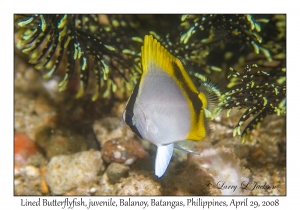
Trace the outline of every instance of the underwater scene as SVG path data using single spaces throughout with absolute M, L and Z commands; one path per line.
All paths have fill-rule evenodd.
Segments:
M 102 14 L 14 14 L 14 195 L 19 196 L 29 195 L 44 196 L 56 195 L 103 196 L 155 195 L 160 196 L 201 196 L 241 195 L 246 196 L 275 195 L 286 196 L 286 14 L 278 14 Z

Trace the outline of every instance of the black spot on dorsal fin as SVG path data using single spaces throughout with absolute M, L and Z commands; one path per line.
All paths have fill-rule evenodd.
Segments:
M 178 58 L 184 67 L 184 68 L 190 77 L 195 86 L 198 90 L 199 92 L 203 92 L 207 99 L 208 103 L 208 109 L 210 110 L 217 105 L 219 101 L 219 97 L 221 96 L 221 93 L 217 87 L 209 80 L 207 76 L 201 74 L 196 72 L 195 71 L 193 68 L 184 58 L 178 57 Z

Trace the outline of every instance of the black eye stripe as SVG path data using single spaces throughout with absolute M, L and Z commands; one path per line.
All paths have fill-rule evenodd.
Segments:
M 134 107 L 137 97 L 139 90 L 140 81 L 139 80 L 133 91 L 127 104 L 125 111 L 125 120 L 124 118 L 125 123 L 129 126 L 131 130 L 141 138 L 143 138 L 137 129 L 137 128 L 133 123 L 132 119 L 134 115 L 133 112 Z

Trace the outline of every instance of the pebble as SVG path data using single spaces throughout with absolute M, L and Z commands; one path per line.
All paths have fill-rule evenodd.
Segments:
M 20 133 L 16 133 L 14 136 L 14 153 L 15 163 L 15 167 L 22 166 L 20 165 L 26 164 L 29 158 L 30 157 L 37 154 L 38 151 L 35 142 L 30 139 L 26 134 Z
M 122 182 L 115 185 L 115 189 L 116 195 L 127 196 L 148 195 L 157 195 L 155 196 L 162 195 L 160 191 L 161 187 L 159 183 L 152 177 L 144 176 L 146 175 L 132 173 L 129 177 L 125 178 Z
M 89 193 L 93 194 L 96 193 L 97 189 L 93 187 L 89 190 Z
M 14 195 L 41 195 L 41 193 L 39 189 L 41 182 L 41 176 L 40 169 L 37 167 L 30 165 L 27 165 L 16 168 L 15 167 L 14 180 Z
M 140 142 L 134 139 L 120 138 L 116 138 L 118 139 L 109 140 L 104 144 L 101 153 L 102 151 L 103 159 L 108 163 L 115 162 L 127 165 L 131 165 L 137 160 L 148 156 L 148 154 Z
M 59 97 L 59 95 L 61 95 L 59 91 L 58 90 L 59 84 L 61 80 L 62 79 L 58 76 L 56 75 L 47 80 L 42 80 L 42 82 L 43 86 L 48 93 L 51 97 L 51 98 L 56 99 L 54 98 Z
M 108 176 L 109 180 L 112 184 L 114 184 L 120 181 L 121 178 L 124 177 L 128 176 L 128 171 L 131 169 L 127 166 L 125 166 L 121 164 L 112 162 L 107 168 L 106 172 Z
M 43 166 L 43 168 L 42 166 L 40 170 L 41 174 L 41 179 L 40 190 L 42 194 L 49 194 L 50 192 L 49 188 L 45 180 L 46 170 L 46 166 Z
M 68 192 L 72 189 L 78 188 L 82 186 L 86 187 L 91 186 L 99 179 L 98 176 L 103 167 L 103 163 L 100 151 L 88 150 L 90 151 L 86 151 L 77 153 L 70 155 L 62 155 L 53 157 L 47 166 L 45 179 L 47 184 L 50 188 L 51 192 L 56 195 L 61 195 Z
M 35 136 L 36 141 L 39 146 L 44 150 L 47 158 L 50 159 L 55 156 L 59 155 L 68 154 L 72 154 L 77 152 L 84 151 L 88 149 L 87 143 L 82 135 L 78 134 L 73 134 L 75 133 L 71 130 L 65 127 L 60 126 L 59 128 L 54 129 L 48 126 L 40 126 L 40 127 L 36 129 Z
M 30 165 L 27 165 L 25 168 L 25 174 L 30 177 L 34 177 L 35 178 L 40 176 L 40 172 L 38 168 Z
M 100 178 L 98 184 L 99 184 L 99 188 L 98 188 L 96 193 L 95 194 L 96 196 L 101 195 L 101 196 L 106 195 L 115 195 L 114 186 L 109 180 L 107 173 L 104 173 Z
M 51 104 L 49 100 L 44 96 L 42 94 L 38 96 L 35 102 L 35 110 L 38 115 L 42 117 L 43 116 L 49 115 L 49 114 L 52 110 L 53 109 L 50 104 Z
M 30 66 L 17 56 L 15 56 L 15 68 L 14 87 L 16 92 L 21 92 L 27 94 L 31 94 L 31 92 L 40 92 L 44 91 L 42 85 L 41 74 L 42 73 L 33 68 L 35 67 Z
M 17 133 L 26 133 L 27 136 L 35 142 L 35 135 L 36 129 L 43 125 L 49 125 L 53 126 L 57 124 L 56 123 L 57 115 L 55 111 L 51 110 L 54 107 L 48 107 L 51 106 L 44 101 L 42 95 L 39 103 L 34 99 L 26 95 L 22 94 L 19 92 L 14 94 L 15 98 L 14 116 L 15 121 L 14 128 Z
M 108 117 L 98 120 L 96 120 L 93 125 L 94 133 L 95 133 L 100 145 L 102 146 L 104 145 L 106 141 L 113 139 L 124 137 L 133 138 L 134 134 L 134 133 L 125 128 L 120 126 L 119 121 L 120 123 L 120 118 L 114 117 Z
M 126 107 L 126 102 L 121 102 L 123 103 L 115 103 L 113 107 L 112 106 L 112 111 L 111 111 L 114 116 L 115 116 L 120 120 L 124 111 Z

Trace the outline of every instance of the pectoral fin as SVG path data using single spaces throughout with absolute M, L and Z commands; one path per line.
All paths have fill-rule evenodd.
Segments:
M 168 144 L 170 145 L 162 145 L 157 147 L 157 150 L 155 164 L 155 175 L 159 178 L 164 174 L 168 166 L 172 156 L 173 152 L 174 145 L 172 144 Z
M 174 146 L 175 148 L 189 153 L 197 155 L 201 155 L 198 153 L 193 151 L 179 145 L 180 144 L 175 144 Z

